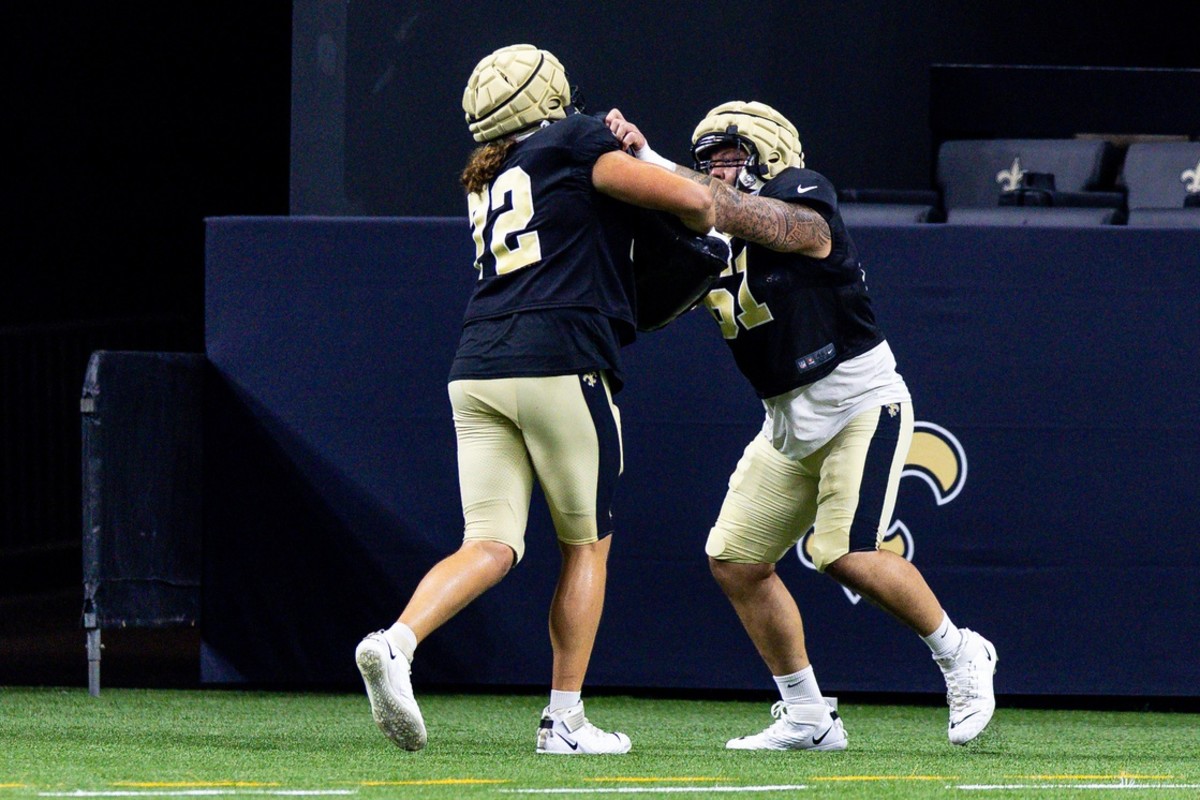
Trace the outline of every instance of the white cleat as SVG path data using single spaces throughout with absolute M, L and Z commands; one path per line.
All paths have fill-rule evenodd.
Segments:
M 631 745 L 629 737 L 623 733 L 603 731 L 588 721 L 584 714 L 583 702 L 569 708 L 550 712 L 548 707 L 543 711 L 537 734 L 536 752 L 540 754 L 622 754 L 630 751 Z
M 993 680 L 998 658 L 993 644 L 977 633 L 963 627 L 963 640 L 958 650 L 950 657 L 936 660 L 943 672 L 947 687 L 947 701 L 949 705 L 948 737 L 952 744 L 962 745 L 972 741 L 987 727 L 995 711 Z
M 784 701 L 778 701 L 771 707 L 771 715 L 777 719 L 773 724 L 758 734 L 731 739 L 726 744 L 726 749 L 747 750 L 807 750 L 826 751 L 843 750 L 847 748 L 848 737 L 838 713 L 826 703 L 788 706 Z
M 412 751 L 421 750 L 427 743 L 427 734 L 422 715 L 413 693 L 410 675 L 410 665 L 406 657 L 391 645 L 381 630 L 366 636 L 355 649 L 355 660 L 363 678 L 375 722 L 383 733 L 399 747 Z

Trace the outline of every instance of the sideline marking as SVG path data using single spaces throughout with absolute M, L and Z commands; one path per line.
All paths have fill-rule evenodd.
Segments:
M 513 789 L 501 789 L 502 793 L 540 794 L 602 794 L 625 793 L 697 793 L 701 792 L 718 793 L 791 791 L 808 789 L 807 785 L 763 785 L 761 786 L 715 786 L 693 787 L 628 787 L 594 788 Z
M 433 785 L 473 785 L 511 783 L 510 779 L 483 779 L 461 778 L 449 778 L 445 779 L 408 780 L 388 781 L 361 781 L 358 785 L 371 787 L 386 786 L 410 786 Z
M 1071 774 L 1053 775 L 1033 775 L 1011 776 L 1028 780 L 1124 780 L 1128 779 L 1159 780 L 1169 780 L 1178 777 L 1173 775 L 1144 775 L 1121 772 L 1117 774 L 1075 775 Z
M 723 780 L 718 777 L 698 777 L 694 776 L 682 777 L 652 777 L 606 777 L 582 778 L 586 782 L 696 782 L 709 782 Z
M 1108 790 L 1145 790 L 1186 789 L 1200 789 L 1200 783 L 1194 784 L 1140 783 L 1123 781 L 1119 783 L 1101 784 L 1080 784 L 1076 783 L 1066 784 L 1007 784 L 985 785 L 963 785 L 947 787 L 967 791 L 1012 791 L 1035 790 L 1095 790 L 1099 791 Z
M 77 790 L 66 792 L 38 792 L 39 797 L 77 797 L 81 798 L 102 797 L 183 797 L 206 796 L 247 795 L 292 796 L 313 796 L 350 795 L 357 794 L 356 790 L 344 789 L 330 790 L 276 789 L 256 789 L 215 788 L 211 789 L 183 789 L 174 791 L 160 790 L 145 791 L 125 790 L 105 790 L 95 791 Z
M 278 782 L 234 781 L 193 781 L 159 782 L 117 781 L 111 785 L 141 788 L 227 788 L 231 787 L 244 788 L 277 787 L 282 785 Z
M 909 775 L 852 775 L 850 776 L 813 776 L 808 779 L 813 781 L 840 782 L 866 782 L 889 781 L 941 781 L 952 780 L 953 776 Z

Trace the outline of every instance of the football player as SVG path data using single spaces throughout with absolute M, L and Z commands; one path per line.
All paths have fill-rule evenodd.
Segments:
M 692 139 L 693 170 L 674 164 L 654 153 L 639 130 L 615 109 L 606 117 L 612 131 L 637 157 L 707 186 L 713 193 L 721 231 L 732 236 L 733 262 L 704 300 L 718 324 L 738 366 L 761 398 L 767 414 L 761 431 L 746 448 L 729 481 L 729 489 L 706 544 L 711 570 L 775 679 L 782 699 L 771 708 L 776 721 L 762 732 L 729 740 L 727 748 L 844 750 L 848 738 L 836 711 L 824 701 L 809 661 L 799 609 L 774 567 L 812 525 L 810 547 L 816 567 L 844 586 L 876 603 L 923 638 L 945 677 L 949 707 L 948 737 L 956 745 L 973 740 L 988 724 L 994 712 L 993 676 L 997 660 L 994 645 L 977 633 L 954 625 L 915 565 L 880 546 L 892 517 L 898 485 L 914 430 L 911 397 L 874 314 L 855 246 L 840 216 L 835 188 L 823 175 L 807 168 L 796 127 L 776 110 L 760 102 L 733 101 L 713 108 L 696 127 Z
M 550 697 L 536 734 L 536 753 L 615 754 L 630 750 L 628 735 L 601 731 L 585 717 L 581 692 L 602 610 L 613 523 L 609 506 L 623 465 L 620 419 L 612 398 L 622 387 L 620 348 L 635 337 L 633 273 L 629 255 L 635 206 L 673 214 L 693 231 L 707 232 L 715 222 L 711 193 L 701 185 L 631 157 L 622 148 L 602 119 L 576 113 L 566 72 L 553 53 L 523 43 L 499 49 L 478 62 L 464 90 L 462 105 L 477 147 L 463 171 L 477 275 L 448 382 L 457 438 L 460 488 L 465 528 L 462 546 L 426 573 L 394 625 L 364 638 L 355 651 L 375 720 L 385 735 L 402 748 L 419 751 L 427 742 L 426 727 L 411 686 L 410 668 L 418 643 L 504 577 L 521 560 L 532 488 L 537 479 L 547 501 L 562 555 L 562 567 L 548 616 L 553 658 Z

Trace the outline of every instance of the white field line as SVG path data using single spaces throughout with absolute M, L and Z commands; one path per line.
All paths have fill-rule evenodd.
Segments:
M 346 789 L 338 790 L 268 789 L 213 788 L 213 789 L 157 790 L 102 790 L 94 791 L 78 790 L 66 792 L 39 792 L 37 796 L 44 797 L 94 798 L 115 797 L 198 797 L 244 795 L 299 796 L 339 796 L 356 794 L 357 790 Z
M 807 785 L 764 785 L 762 786 L 720 786 L 686 787 L 623 787 L 601 788 L 561 788 L 539 789 L 501 789 L 497 791 L 504 793 L 535 794 L 615 794 L 648 793 L 719 793 L 792 791 L 808 789 Z
M 128 798 L 250 796 L 307 797 L 357 795 L 357 789 L 255 789 L 231 788 L 218 788 L 123 790 L 81 790 L 37 793 L 41 797 L 74 798 Z M 803 784 L 785 785 L 727 786 L 582 787 L 576 788 L 513 788 L 497 789 L 499 793 L 513 794 L 572 795 L 714 793 L 779 792 L 804 790 L 810 788 Z M 1200 783 L 1140 782 L 1126 779 L 1113 783 L 1022 783 L 1000 784 L 951 784 L 946 788 L 976 792 L 1013 792 L 1037 790 L 1123 791 L 1200 790 Z
M 965 791 L 1015 791 L 1064 789 L 1065 790 L 1092 790 L 1096 791 L 1117 790 L 1137 790 L 1148 791 L 1171 789 L 1200 789 L 1200 784 L 1148 783 L 1123 782 L 1107 784 L 1082 784 L 1078 783 L 1060 784 L 1047 783 L 1043 784 L 992 784 L 984 785 L 980 784 L 960 785 L 947 787 Z

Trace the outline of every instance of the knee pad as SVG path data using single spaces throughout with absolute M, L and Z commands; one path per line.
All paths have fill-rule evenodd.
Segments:
M 569 545 L 580 545 L 593 543 L 599 540 L 599 533 L 595 515 L 590 513 L 584 514 L 571 514 L 556 512 L 552 507 L 551 515 L 558 540 Z
M 804 540 L 805 554 L 811 561 L 818 572 L 824 573 L 828 566 L 849 552 L 848 541 L 848 534 L 827 534 L 818 538 L 815 532 Z
M 520 523 L 510 504 L 503 500 L 489 500 L 473 504 L 464 510 L 464 541 L 469 540 L 496 541 L 507 545 L 514 550 L 514 566 L 522 559 L 525 549 L 524 537 L 526 528 Z

